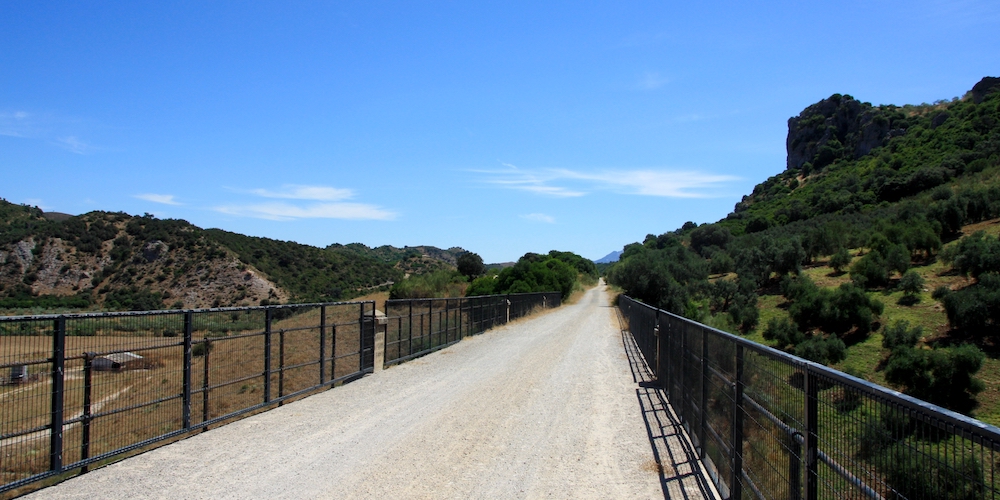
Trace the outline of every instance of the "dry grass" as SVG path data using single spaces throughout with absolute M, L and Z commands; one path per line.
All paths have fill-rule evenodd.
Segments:
M 93 371 L 91 414 L 100 415 L 91 423 L 90 456 L 96 456 L 183 428 L 183 346 L 181 337 L 154 337 L 151 332 L 132 332 L 127 335 L 101 335 L 90 337 L 66 337 L 65 421 L 81 417 L 84 411 L 84 352 L 130 351 L 144 356 L 143 369 L 115 372 Z M 324 382 L 356 372 L 360 368 L 358 320 L 362 305 L 329 306 L 324 344 L 320 345 L 319 308 L 272 323 L 270 398 L 313 388 L 320 384 L 319 355 L 326 357 Z M 265 337 L 261 328 L 218 336 L 218 332 L 198 331 L 194 334 L 195 345 L 210 343 L 208 354 L 193 357 L 191 370 L 192 396 L 190 411 L 191 426 L 264 403 L 264 369 Z M 49 363 L 31 365 L 29 381 L 21 385 L 0 387 L 0 434 L 7 435 L 46 426 L 50 421 L 52 383 L 46 372 L 52 371 Z M 32 434 L 0 440 L 0 481 L 6 483 L 49 470 L 49 432 L 43 429 Z M 4 336 L 2 362 L 12 364 L 47 358 L 51 352 L 51 336 L 16 337 Z M 68 464 L 81 460 L 82 423 L 69 423 L 64 428 L 64 463 Z M 201 388 L 210 387 L 206 398 Z

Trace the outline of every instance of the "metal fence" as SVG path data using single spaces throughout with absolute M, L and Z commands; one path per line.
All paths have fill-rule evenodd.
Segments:
M 457 298 L 388 300 L 386 304 L 387 322 L 385 344 L 385 366 L 391 366 L 445 347 L 459 341 L 466 336 L 477 334 L 496 326 L 526 315 L 538 308 L 558 307 L 561 303 L 561 295 L 557 292 L 546 292 Z
M 724 497 L 743 499 L 832 499 L 836 498 L 905 499 L 995 499 L 1000 497 L 1000 432 L 998 428 L 831 369 L 654 308 L 622 295 L 618 305 L 638 346 L 686 428 L 704 464 Z
M 360 377 L 374 368 L 375 302 L 355 302 L 199 310 L 0 317 L 0 493 L 71 470 L 87 467 L 103 460 L 199 430 L 316 390 Z

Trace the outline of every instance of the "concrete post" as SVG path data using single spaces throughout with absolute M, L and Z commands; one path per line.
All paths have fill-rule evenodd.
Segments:
M 385 340 L 387 331 L 388 321 L 387 317 L 384 312 L 375 309 L 375 327 L 374 354 L 374 373 L 378 373 L 384 369 L 385 346 Z

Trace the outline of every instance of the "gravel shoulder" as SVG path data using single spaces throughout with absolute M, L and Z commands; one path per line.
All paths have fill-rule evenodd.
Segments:
M 651 426 L 613 308 L 603 285 L 589 291 L 579 302 L 468 338 L 448 348 L 329 391 L 280 407 L 108 466 L 32 494 L 26 498 L 333 498 L 704 498 L 700 470 L 691 470 L 688 479 L 675 481 L 662 477 L 656 457 L 670 454 L 655 451 L 663 426 Z

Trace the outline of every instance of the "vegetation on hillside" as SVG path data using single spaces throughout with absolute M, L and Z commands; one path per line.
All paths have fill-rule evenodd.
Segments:
M 983 234 L 963 234 L 966 226 L 1000 218 L 1000 84 L 986 78 L 964 98 L 915 106 L 875 106 L 838 93 L 810 107 L 789 121 L 787 169 L 758 185 L 725 219 L 713 224 L 686 223 L 679 229 L 626 246 L 620 261 L 607 271 L 609 281 L 639 300 L 717 327 L 742 334 L 812 360 L 844 368 L 957 411 L 971 413 L 981 402 L 983 382 L 976 377 L 982 367 L 1000 372 L 991 357 L 1000 352 L 1000 240 Z M 990 401 L 986 412 L 1000 418 L 1000 401 Z M 942 301 L 936 311 L 926 305 L 935 300 Z M 934 287 L 933 297 L 925 297 L 925 286 Z M 865 363 L 852 362 L 852 355 L 866 359 Z M 913 325 L 894 321 L 909 318 Z
M 358 253 L 336 248 L 319 248 L 294 242 L 247 236 L 218 229 L 210 229 L 206 231 L 213 240 L 217 241 L 236 253 L 241 261 L 253 266 L 266 274 L 277 283 L 292 292 L 296 300 L 304 302 L 340 300 L 356 296 L 372 287 L 385 286 L 402 278 L 402 273 L 393 268 L 391 264 Z
M 544 292 L 559 291 L 563 299 L 568 298 L 581 284 L 593 284 L 598 276 L 596 267 L 593 262 L 573 253 L 553 250 L 546 254 L 528 253 L 521 257 L 514 266 L 504 268 L 500 270 L 492 269 L 485 275 L 475 279 L 466 292 L 467 296 L 514 293 Z
M 216 229 L 203 230 L 185 221 L 97 211 L 77 216 L 53 216 L 33 207 L 0 201 L 0 309 L 9 312 L 45 312 L 94 309 L 129 310 L 255 305 L 266 303 L 344 300 L 389 286 L 407 276 L 454 269 L 460 249 L 441 250 L 433 247 L 380 247 L 374 250 L 359 244 L 333 245 L 325 249 L 289 242 L 245 236 Z

